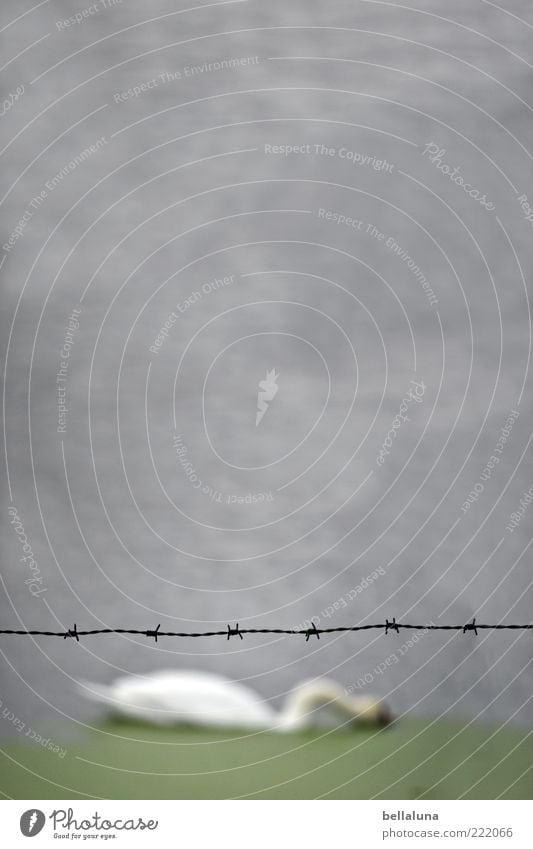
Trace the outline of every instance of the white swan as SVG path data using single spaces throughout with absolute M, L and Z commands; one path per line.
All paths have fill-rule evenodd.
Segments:
M 129 717 L 166 725 L 183 723 L 201 726 L 255 730 L 290 731 L 317 725 L 319 710 L 326 708 L 329 725 L 342 726 L 350 723 L 386 725 L 391 721 L 391 715 L 384 704 L 372 696 L 348 696 L 336 682 L 326 679 L 316 679 L 303 682 L 290 692 L 281 711 L 277 712 L 250 688 L 218 674 L 195 671 L 169 671 L 156 672 L 145 676 L 127 676 L 118 678 L 111 686 L 79 682 L 83 695 L 112 707 L 115 712 Z

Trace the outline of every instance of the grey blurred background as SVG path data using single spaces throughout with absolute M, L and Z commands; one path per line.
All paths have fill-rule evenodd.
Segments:
M 5 475 L 2 490 L 2 628 L 118 627 L 175 629 L 298 626 L 312 619 L 323 627 L 396 618 L 413 623 L 531 621 L 531 515 L 525 492 L 532 486 L 530 340 L 531 224 L 525 204 L 533 200 L 530 145 L 533 17 L 529 3 L 435 2 L 406 7 L 370 2 L 246 2 L 197 5 L 156 2 L 40 3 L 6 0 L 0 10 L 2 50 L 2 354 L 5 371 Z M 276 704 L 302 678 L 327 674 L 354 691 L 362 687 L 385 696 L 396 712 L 531 725 L 531 634 L 423 634 L 412 646 L 401 636 L 369 632 L 305 642 L 304 637 L 182 640 L 98 636 L 80 641 L 3 637 L 0 697 L 4 708 L 39 730 L 65 720 L 76 735 L 101 713 L 74 690 L 78 677 L 107 683 L 118 675 L 170 667 L 212 669 L 248 683 Z M 279 389 L 256 427 L 258 384 L 274 368 Z M 21 526 L 35 562 L 22 561 Z M 376 461 L 390 430 L 395 430 L 382 464 Z M 16 733 L 12 722 L 2 721 L 0 736 Z M 463 175 L 471 194 L 449 176 Z M 58 424 L 60 396 L 68 409 Z

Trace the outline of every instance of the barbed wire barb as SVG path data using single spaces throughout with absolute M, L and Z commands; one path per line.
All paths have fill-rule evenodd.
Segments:
M 74 623 L 74 626 L 73 630 L 70 629 L 63 634 L 63 638 L 65 639 L 70 638 L 75 638 L 79 643 L 79 635 L 78 635 L 76 623 Z
M 159 623 L 157 627 L 155 630 L 147 630 L 146 632 L 146 636 L 150 638 L 154 638 L 154 640 L 157 644 L 158 638 L 159 630 L 161 626 Z
M 391 623 L 387 618 L 385 626 L 385 634 L 387 635 L 389 632 L 389 630 L 393 630 L 397 633 L 399 633 L 399 627 L 396 621 L 395 617 L 394 616 Z
M 471 623 L 466 624 L 463 628 L 463 633 L 465 633 L 468 631 L 473 631 L 477 637 L 478 631 L 476 625 L 476 621 L 475 617 L 474 617 Z
M 239 636 L 241 640 L 243 640 L 243 636 L 240 630 L 239 629 L 239 625 L 240 624 L 236 623 L 236 626 L 233 630 L 228 623 L 227 630 L 227 640 L 228 640 L 233 636 Z
M 312 628 L 306 630 L 306 642 L 308 642 L 310 637 L 310 636 L 315 635 L 319 641 L 320 637 L 320 634 L 316 627 L 315 623 L 312 623 Z

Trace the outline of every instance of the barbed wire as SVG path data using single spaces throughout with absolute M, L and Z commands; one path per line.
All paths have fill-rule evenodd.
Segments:
M 533 623 L 525 624 L 478 624 L 475 617 L 470 623 L 456 625 L 414 624 L 397 622 L 394 616 L 390 622 L 387 618 L 385 623 L 317 628 L 315 624 L 308 628 L 300 629 L 278 628 L 240 628 L 238 623 L 233 627 L 228 624 L 225 630 L 190 632 L 160 631 L 160 623 L 155 629 L 103 628 L 105 629 L 78 630 L 76 626 L 62 631 L 0 629 L 0 635 L 37 636 L 72 638 L 79 642 L 79 638 L 101 634 L 123 634 L 144 636 L 153 639 L 157 643 L 160 637 L 189 638 L 212 637 L 224 637 L 228 640 L 232 637 L 238 637 L 243 641 L 244 635 L 253 634 L 298 635 L 305 636 L 307 642 L 312 637 L 319 639 L 321 634 L 382 630 L 387 635 L 391 632 L 399 633 L 404 630 L 449 631 L 473 632 L 477 637 L 479 630 L 533 630 Z

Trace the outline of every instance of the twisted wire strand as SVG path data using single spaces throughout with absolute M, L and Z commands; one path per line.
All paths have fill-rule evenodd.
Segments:
M 240 628 L 238 623 L 233 627 L 228 624 L 226 629 L 197 632 L 160 631 L 160 624 L 154 629 L 110 628 L 83 630 L 78 630 L 77 625 L 64 631 L 0 629 L 0 635 L 62 637 L 63 639 L 72 638 L 79 642 L 79 638 L 101 634 L 126 634 L 143 636 L 154 639 L 156 643 L 160 637 L 185 638 L 224 637 L 228 640 L 232 637 L 238 637 L 242 640 L 244 635 L 256 634 L 297 635 L 305 636 L 307 642 L 312 637 L 319 639 L 322 634 L 342 633 L 375 630 L 382 630 L 387 634 L 393 631 L 399 634 L 400 630 L 452 631 L 473 632 L 476 636 L 479 630 L 533 630 L 533 623 L 523 624 L 490 624 L 476 623 L 475 617 L 471 622 L 464 624 L 422 624 L 400 623 L 394 617 L 389 622 L 388 618 L 384 623 L 318 628 L 314 624 L 309 628 L 300 629 L 280 628 Z

